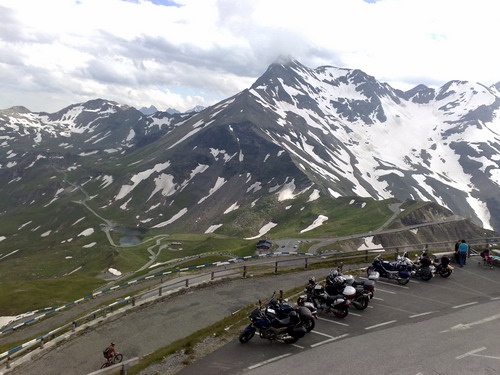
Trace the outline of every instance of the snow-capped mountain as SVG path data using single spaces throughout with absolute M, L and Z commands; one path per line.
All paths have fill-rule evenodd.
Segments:
M 104 100 L 96 100 L 71 106 L 53 114 L 31 112 L 21 107 L 0 111 L 0 195 L 5 198 L 0 205 L 0 212 L 5 216 L 17 214 L 23 209 L 37 208 L 34 212 L 42 217 L 43 208 L 57 207 L 61 210 L 76 210 L 74 202 L 80 200 L 84 190 L 87 196 L 85 200 L 125 225 L 172 231 L 206 232 L 224 231 L 224 216 L 276 196 L 279 202 L 304 194 L 331 197 L 353 196 L 370 197 L 378 200 L 390 198 L 433 201 L 489 229 L 500 230 L 499 185 L 500 181 L 499 154 L 500 145 L 496 127 L 500 127 L 500 83 L 490 88 L 475 82 L 451 81 L 437 90 L 421 85 L 405 92 L 394 89 L 359 70 L 327 66 L 311 69 L 294 60 L 274 64 L 248 89 L 200 112 L 177 114 L 162 112 L 146 115 L 135 109 Z M 51 215 L 52 229 L 72 225 L 68 220 L 78 219 L 76 212 L 65 221 L 56 215 Z M 242 213 L 232 224 L 245 228 L 247 217 Z M 22 225 L 36 227 L 25 219 Z

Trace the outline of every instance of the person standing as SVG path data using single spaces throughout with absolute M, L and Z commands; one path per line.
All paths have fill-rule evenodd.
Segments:
M 459 255 L 459 246 L 461 242 L 460 240 L 457 240 L 454 247 L 454 254 L 455 262 L 458 264 L 460 264 Z
M 469 246 L 466 242 L 466 241 L 462 239 L 458 247 L 458 251 L 459 261 L 460 267 L 464 267 L 462 266 L 466 265 L 466 261 L 468 254 L 469 250 Z

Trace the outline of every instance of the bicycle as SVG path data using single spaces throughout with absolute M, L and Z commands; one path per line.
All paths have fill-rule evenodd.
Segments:
M 111 366 L 118 363 L 121 363 L 123 359 L 123 355 L 118 353 L 116 355 L 108 359 L 101 367 L 101 369 L 104 368 Z

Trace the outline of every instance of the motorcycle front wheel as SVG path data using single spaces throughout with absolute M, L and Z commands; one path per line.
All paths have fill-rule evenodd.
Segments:
M 355 308 L 359 310 L 363 310 L 367 308 L 368 306 L 369 300 L 367 296 L 361 296 L 363 297 L 359 297 L 356 299 L 356 303 L 354 304 Z
M 442 277 L 446 278 L 450 276 L 452 272 L 450 271 L 452 270 L 446 269 L 445 270 L 439 271 L 439 275 Z
M 406 285 L 410 280 L 410 278 L 398 278 L 397 280 L 399 284 L 404 285 Z
M 420 275 L 421 279 L 424 281 L 428 281 L 432 278 L 432 274 L 431 271 L 423 271 Z
M 239 339 L 240 343 L 246 343 L 251 340 L 255 333 L 255 330 L 246 329 L 240 334 Z
M 304 327 L 305 327 L 307 332 L 308 332 L 312 331 L 315 327 L 315 322 L 314 318 L 312 319 L 307 319 L 304 323 Z
M 348 314 L 348 309 L 346 308 L 340 308 L 333 311 L 334 316 L 338 318 L 345 318 Z
M 376 271 L 374 267 L 373 266 L 369 266 L 366 271 L 368 277 L 371 273 L 372 273 Z

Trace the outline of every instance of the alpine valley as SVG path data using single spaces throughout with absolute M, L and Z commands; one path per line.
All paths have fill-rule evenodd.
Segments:
M 72 105 L 55 113 L 34 113 L 23 107 L 0 110 L 0 280 L 50 279 L 64 276 L 72 281 L 79 273 L 94 278 L 110 267 L 130 272 L 150 255 L 138 255 L 132 243 L 120 242 L 123 238 L 145 240 L 168 234 L 181 247 L 175 255 L 218 250 L 233 240 L 233 248 L 248 252 L 255 250 L 255 239 L 265 236 L 270 238 L 335 236 L 352 229 L 355 221 L 367 232 L 379 226 L 392 215 L 388 207 L 392 203 L 416 204 L 427 209 L 428 216 L 452 217 L 458 215 L 469 220 L 451 231 L 433 231 L 435 237 L 426 240 L 451 240 L 500 230 L 500 82 L 490 88 L 478 83 L 452 81 L 437 89 L 420 85 L 404 93 L 359 70 L 327 66 L 311 69 L 294 60 L 281 60 L 271 65 L 250 88 L 199 112 L 178 113 L 171 111 L 146 114 L 132 107 L 100 99 Z M 322 223 L 309 231 L 303 230 L 322 217 Z M 199 240 L 198 247 L 189 249 L 188 242 L 194 238 Z

